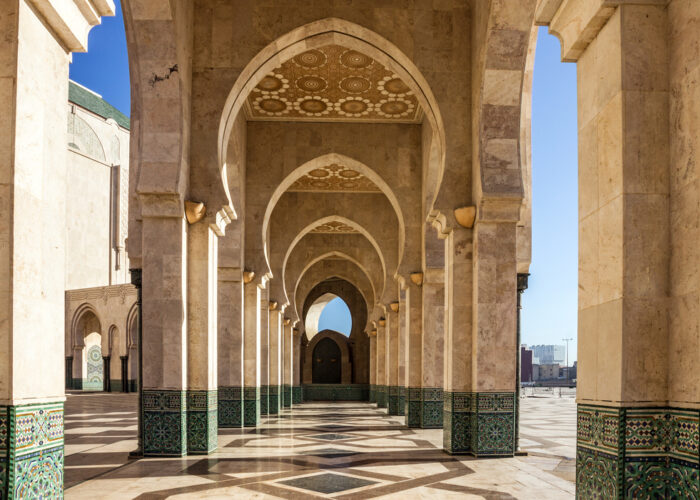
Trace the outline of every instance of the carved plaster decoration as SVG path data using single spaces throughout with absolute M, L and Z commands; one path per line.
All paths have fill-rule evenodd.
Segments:
M 206 213 L 206 208 L 203 202 L 184 201 L 185 209 L 185 213 L 187 220 L 189 224 L 194 224 L 199 221 L 203 219 Z
M 369 179 L 361 173 L 347 167 L 340 165 L 334 163 L 323 167 L 312 170 L 298 179 L 289 187 L 288 191 L 293 192 L 315 192 L 319 191 L 340 192 L 378 193 L 382 191 Z
M 310 233 L 321 234 L 348 234 L 359 233 L 356 229 L 343 223 L 339 221 L 330 221 L 320 225 L 310 231 Z
M 459 224 L 463 227 L 468 228 L 472 228 L 474 224 L 476 213 L 476 206 L 464 206 L 466 207 L 461 207 L 454 210 L 455 218 Z
M 284 326 L 289 326 L 291 323 L 291 319 L 287 317 L 285 317 L 283 322 Z
M 412 273 L 410 274 L 410 278 L 413 283 L 418 286 L 422 286 L 423 282 L 423 273 L 421 272 L 415 272 L 417 273 Z
M 255 276 L 255 272 L 253 271 L 244 271 L 243 274 L 243 280 L 244 284 L 248 284 L 252 282 Z
M 398 312 L 399 308 L 399 303 L 397 302 L 392 302 L 390 305 L 391 310 L 394 312 Z
M 263 77 L 248 97 L 245 108 L 248 120 L 394 122 L 421 123 L 422 111 L 414 94 L 402 80 L 378 62 L 363 53 L 336 45 L 329 45 L 307 51 L 285 62 Z
M 384 318 L 380 318 L 379 320 L 379 324 L 382 328 L 383 327 L 386 325 L 386 320 Z
M 272 311 L 276 310 L 278 306 L 278 302 L 274 301 L 270 301 L 269 304 L 269 310 Z

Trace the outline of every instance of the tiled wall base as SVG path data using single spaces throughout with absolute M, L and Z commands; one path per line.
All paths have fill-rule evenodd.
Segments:
M 398 386 L 387 386 L 387 406 L 389 415 L 398 415 L 398 403 L 399 401 Z
M 420 416 L 421 418 L 420 427 L 425 429 L 432 428 L 443 428 L 443 408 L 444 404 L 443 397 L 443 392 L 442 388 L 437 388 L 423 387 L 421 390 L 421 411 Z
M 300 386 L 292 386 L 292 404 L 301 404 L 303 399 L 302 396 L 302 387 Z
M 398 390 L 397 413 L 397 415 L 401 416 L 405 415 L 405 408 L 407 396 L 407 388 L 399 385 Z
M 387 392 L 386 394 L 387 386 L 377 385 L 375 389 L 375 395 L 378 408 L 387 408 Z
M 260 386 L 260 415 L 268 415 L 269 397 L 269 386 L 265 385 Z
M 291 386 L 289 385 L 283 385 L 282 388 L 282 394 L 281 399 L 282 405 L 284 408 L 288 408 L 292 406 L 292 399 Z
M 184 456 L 187 452 L 187 424 L 186 391 L 147 389 L 142 391 L 142 418 L 143 448 L 144 456 Z
M 406 388 L 407 396 L 405 403 L 406 425 L 410 428 L 420 428 L 421 424 L 421 387 L 410 387 Z
M 592 498 L 601 497 L 617 499 L 656 498 L 700 498 L 699 456 L 700 438 L 700 410 L 689 410 L 666 408 L 621 408 L 585 405 L 578 405 L 576 482 L 577 498 Z
M 273 415 L 279 414 L 280 408 L 280 385 L 272 385 L 268 387 L 268 414 Z
M 83 388 L 83 379 L 77 379 L 73 378 L 71 381 L 71 385 L 70 389 L 75 390 L 82 390 Z
M 244 387 L 243 392 L 243 425 L 246 427 L 254 427 L 260 424 L 260 387 Z
M 0 499 L 45 498 L 63 498 L 64 444 L 64 411 L 62 402 L 29 405 L 7 406 L 0 406 Z
M 129 385 L 129 391 L 133 393 L 136 392 L 138 392 L 138 381 L 134 379 L 135 380 L 130 380 L 128 381 Z
M 303 393 L 304 401 L 367 401 L 369 396 L 369 386 L 365 384 L 303 384 Z
M 218 389 L 218 424 L 219 428 L 240 428 L 243 424 L 243 388 L 240 386 L 220 386 Z
M 376 403 L 376 385 L 374 384 L 370 384 L 369 389 L 369 402 L 372 403 Z
M 443 444 L 446 451 L 453 454 L 471 454 L 475 456 L 513 456 L 514 450 L 515 396 L 513 392 L 490 393 L 484 392 L 452 392 L 444 391 L 443 422 Z
M 187 390 L 187 436 L 188 454 L 209 454 L 216 450 L 217 446 L 218 423 L 218 401 L 217 390 Z

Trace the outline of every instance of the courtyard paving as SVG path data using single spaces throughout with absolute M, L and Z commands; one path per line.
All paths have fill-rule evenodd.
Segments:
M 137 395 L 95 393 L 91 394 L 70 394 L 66 403 L 66 441 L 65 498 L 70 499 L 118 499 L 275 498 L 298 499 L 329 498 L 360 499 L 373 498 L 420 499 L 479 498 L 492 499 L 531 498 L 546 499 L 573 498 L 576 408 L 573 397 L 546 395 L 521 399 L 521 447 L 528 455 L 502 459 L 479 459 L 449 455 L 441 451 L 442 430 L 405 429 L 402 417 L 391 416 L 367 403 L 305 403 L 274 418 L 265 418 L 259 428 L 220 430 L 218 452 L 206 457 L 130 460 L 127 454 L 136 447 Z

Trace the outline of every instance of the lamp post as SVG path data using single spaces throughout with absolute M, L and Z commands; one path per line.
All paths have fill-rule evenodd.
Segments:
M 569 382 L 569 374 L 568 355 L 568 343 L 574 339 L 572 338 L 563 338 L 565 339 L 561 339 L 566 342 L 566 371 L 567 375 L 566 379 L 567 381 L 567 385 Z

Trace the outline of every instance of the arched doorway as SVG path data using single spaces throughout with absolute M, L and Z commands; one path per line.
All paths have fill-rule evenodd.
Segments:
M 102 391 L 104 387 L 104 363 L 102 353 L 102 334 L 100 321 L 96 313 L 91 307 L 87 305 L 77 311 L 73 323 L 73 363 L 71 388 L 80 390 L 93 391 Z
M 313 351 L 312 372 L 312 383 L 327 384 L 337 384 L 341 383 L 341 365 L 342 361 L 340 347 L 333 339 L 327 337 L 319 341 Z

